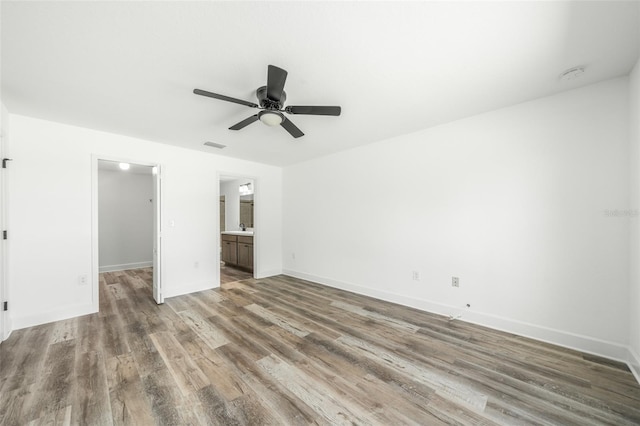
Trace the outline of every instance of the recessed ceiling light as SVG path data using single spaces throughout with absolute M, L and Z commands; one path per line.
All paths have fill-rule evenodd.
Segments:
M 130 166 L 130 164 L 128 163 L 121 163 L 123 162 L 119 163 L 119 168 L 122 170 L 129 170 Z
M 573 80 L 577 78 L 582 74 L 585 72 L 585 68 L 581 66 L 577 67 L 575 67 L 568 70 L 567 70 L 561 74 L 560 78 L 565 81 L 568 81 Z

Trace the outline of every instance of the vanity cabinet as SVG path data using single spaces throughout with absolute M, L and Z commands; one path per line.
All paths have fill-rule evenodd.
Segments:
M 237 247 L 237 265 L 253 270 L 253 236 L 238 236 Z
M 226 263 L 231 264 L 237 264 L 237 236 L 231 235 L 222 234 L 222 247 L 221 260 Z
M 227 264 L 244 268 L 253 271 L 253 236 L 221 234 L 222 246 L 221 260 Z

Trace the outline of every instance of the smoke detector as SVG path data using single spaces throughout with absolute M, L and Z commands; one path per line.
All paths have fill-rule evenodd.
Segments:
M 564 81 L 569 81 L 577 79 L 579 76 L 585 72 L 585 68 L 581 66 L 577 67 L 574 67 L 570 69 L 567 70 L 560 75 L 560 79 Z

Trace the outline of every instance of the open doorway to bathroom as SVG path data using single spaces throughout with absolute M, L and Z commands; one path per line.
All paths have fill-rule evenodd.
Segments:
M 97 231 L 97 260 L 99 295 L 99 310 L 113 309 L 118 300 L 136 298 L 145 298 L 151 303 L 162 303 L 159 268 L 160 225 L 160 179 L 158 166 L 128 163 L 98 159 L 97 164 Z
M 220 192 L 220 285 L 254 277 L 255 263 L 254 244 L 255 230 L 255 181 L 251 178 L 221 175 L 219 180 Z

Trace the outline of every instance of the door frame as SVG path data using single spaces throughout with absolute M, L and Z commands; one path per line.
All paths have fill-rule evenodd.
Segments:
M 8 258 L 9 249 L 8 245 L 8 241 L 0 237 L 0 343 L 7 339 L 11 333 L 12 328 L 10 323 L 9 312 L 4 310 L 3 303 L 9 301 L 8 278 L 8 269 L 9 265 Z M 0 230 L 7 230 L 8 194 L 8 186 L 7 181 L 9 168 L 0 170 Z M 4 158 L 7 153 L 7 149 L 5 141 L 6 135 L 6 123 L 0 123 L 0 158 Z
M 93 154 L 91 161 L 91 201 L 92 229 L 91 233 L 92 249 L 91 257 L 92 265 L 91 285 L 92 287 L 92 307 L 95 312 L 99 312 L 99 229 L 98 206 L 99 197 L 98 190 L 98 164 L 99 160 L 115 162 L 122 162 L 151 167 L 155 167 L 156 173 L 152 175 L 157 203 L 154 209 L 154 228 L 153 230 L 154 248 L 157 243 L 157 263 L 154 259 L 154 267 L 157 265 L 157 272 L 154 268 L 153 278 L 154 282 L 154 298 L 156 286 L 159 294 L 158 304 L 163 303 L 163 296 L 162 273 L 163 269 L 161 219 L 163 210 L 163 202 L 161 178 L 162 172 L 162 165 L 157 162 L 153 162 L 137 159 L 119 157 L 108 155 Z
M 238 179 L 250 179 L 253 181 L 254 191 L 254 210 L 253 261 L 253 278 L 258 277 L 259 265 L 258 247 L 260 218 L 259 209 L 261 205 L 259 201 L 259 193 L 258 189 L 259 185 L 259 179 L 254 176 L 233 172 L 217 171 L 217 194 L 218 200 L 221 195 L 220 191 L 221 179 L 222 176 Z M 219 229 L 220 215 L 220 211 L 218 206 L 218 222 L 216 226 L 218 229 L 216 245 L 216 252 L 218 257 L 217 262 L 217 282 L 218 288 L 221 284 L 220 270 L 221 252 L 221 230 Z

